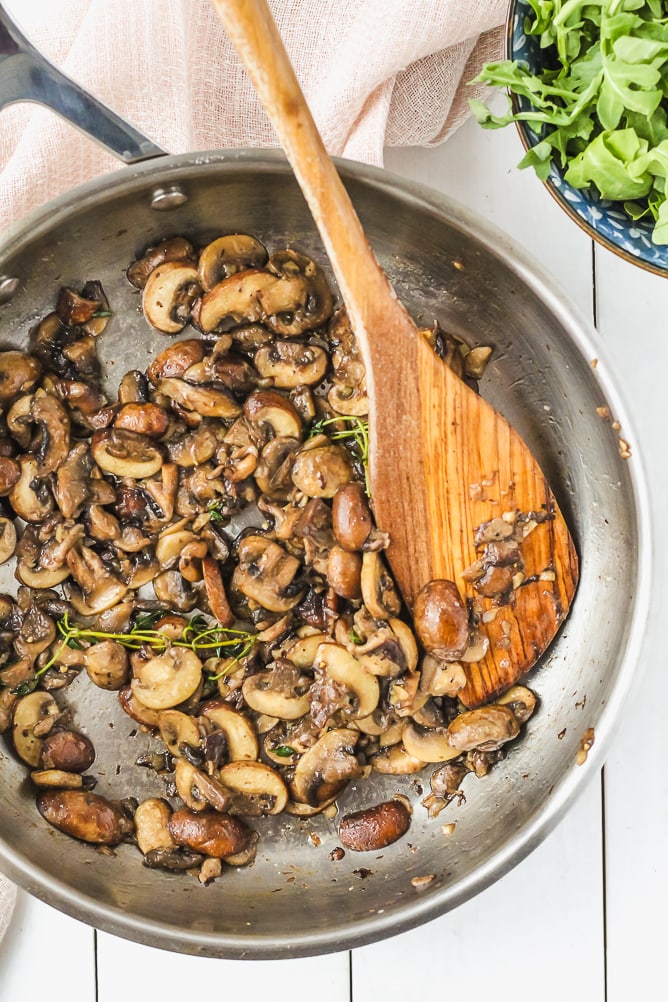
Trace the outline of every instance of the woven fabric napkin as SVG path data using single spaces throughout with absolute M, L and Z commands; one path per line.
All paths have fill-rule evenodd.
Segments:
M 477 92 L 465 86 L 485 61 L 499 57 L 506 0 L 270 0 L 270 5 L 329 153 L 381 165 L 385 145 L 438 145 L 460 125 L 467 113 L 467 99 Z M 208 0 L 21 0 L 3 0 L 28 38 L 65 72 L 171 153 L 223 147 L 278 145 L 274 134 Z M 120 165 L 112 156 L 46 109 L 24 104 L 0 111 L 0 229 L 75 185 Z M 0 876 L 0 937 L 11 915 L 15 896 L 14 887 Z
M 444 140 L 467 116 L 467 99 L 476 92 L 466 85 L 484 61 L 499 56 L 505 0 L 272 0 L 270 5 L 330 154 L 381 165 L 385 145 L 434 145 Z M 171 153 L 224 147 L 277 145 L 276 138 L 208 0 L 5 0 L 5 5 L 28 37 L 59 67 Z M 28 210 L 83 181 L 120 165 L 112 156 L 45 109 L 23 104 L 0 111 L 0 228 L 21 217 Z

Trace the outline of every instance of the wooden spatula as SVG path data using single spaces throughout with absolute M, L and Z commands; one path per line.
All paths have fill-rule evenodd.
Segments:
M 211 0 L 247 70 L 297 177 L 324 243 L 365 362 L 370 403 L 370 477 L 373 509 L 377 525 L 392 537 L 387 558 L 409 611 L 420 588 L 431 580 L 444 578 L 456 582 L 462 595 L 474 600 L 481 614 L 480 631 L 490 642 L 482 660 L 466 665 L 468 682 L 460 697 L 468 707 L 486 702 L 512 686 L 548 646 L 568 611 L 577 584 L 578 562 L 569 531 L 541 470 L 523 441 L 494 409 L 459 380 L 437 356 L 405 311 L 373 254 L 354 209 L 317 130 L 265 0 Z M 462 574 L 478 558 L 474 541 L 476 527 L 508 512 L 547 512 L 550 517 L 531 532 L 521 546 L 525 580 L 503 605 L 481 598 Z

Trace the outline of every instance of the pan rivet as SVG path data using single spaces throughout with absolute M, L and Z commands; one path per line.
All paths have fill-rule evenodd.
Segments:
M 0 275 L 0 303 L 8 302 L 18 290 L 21 281 L 17 278 L 4 275 Z
M 151 208 L 157 211 L 167 211 L 179 207 L 188 201 L 188 197 L 182 189 L 177 185 L 164 188 L 158 188 L 154 190 L 151 200 Z

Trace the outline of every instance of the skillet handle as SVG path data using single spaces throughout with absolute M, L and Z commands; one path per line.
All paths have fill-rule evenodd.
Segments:
M 0 2 L 0 109 L 20 101 L 35 102 L 46 105 L 113 153 L 127 164 L 165 155 L 166 151 L 158 146 L 71 80 L 40 54 L 14 24 L 3 4 Z

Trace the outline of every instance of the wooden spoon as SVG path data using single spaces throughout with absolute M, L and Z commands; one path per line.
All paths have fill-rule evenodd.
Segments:
M 375 258 L 351 202 L 317 130 L 265 0 L 212 0 L 276 131 L 306 199 L 324 243 L 365 362 L 370 408 L 370 477 L 373 511 L 377 525 L 391 536 L 387 554 L 393 575 L 410 611 L 420 588 L 433 579 L 451 579 L 481 612 L 480 632 L 490 641 L 482 660 L 466 664 L 467 685 L 459 695 L 467 707 L 483 704 L 512 686 L 548 646 L 567 613 L 577 584 L 578 560 L 568 529 L 543 474 L 523 441 L 492 407 L 468 388 L 437 356 L 408 315 Z M 526 582 L 512 592 L 510 601 L 500 606 L 481 598 L 462 574 L 479 556 L 474 543 L 476 527 L 504 513 L 548 512 L 551 518 L 536 527 L 520 545 Z

